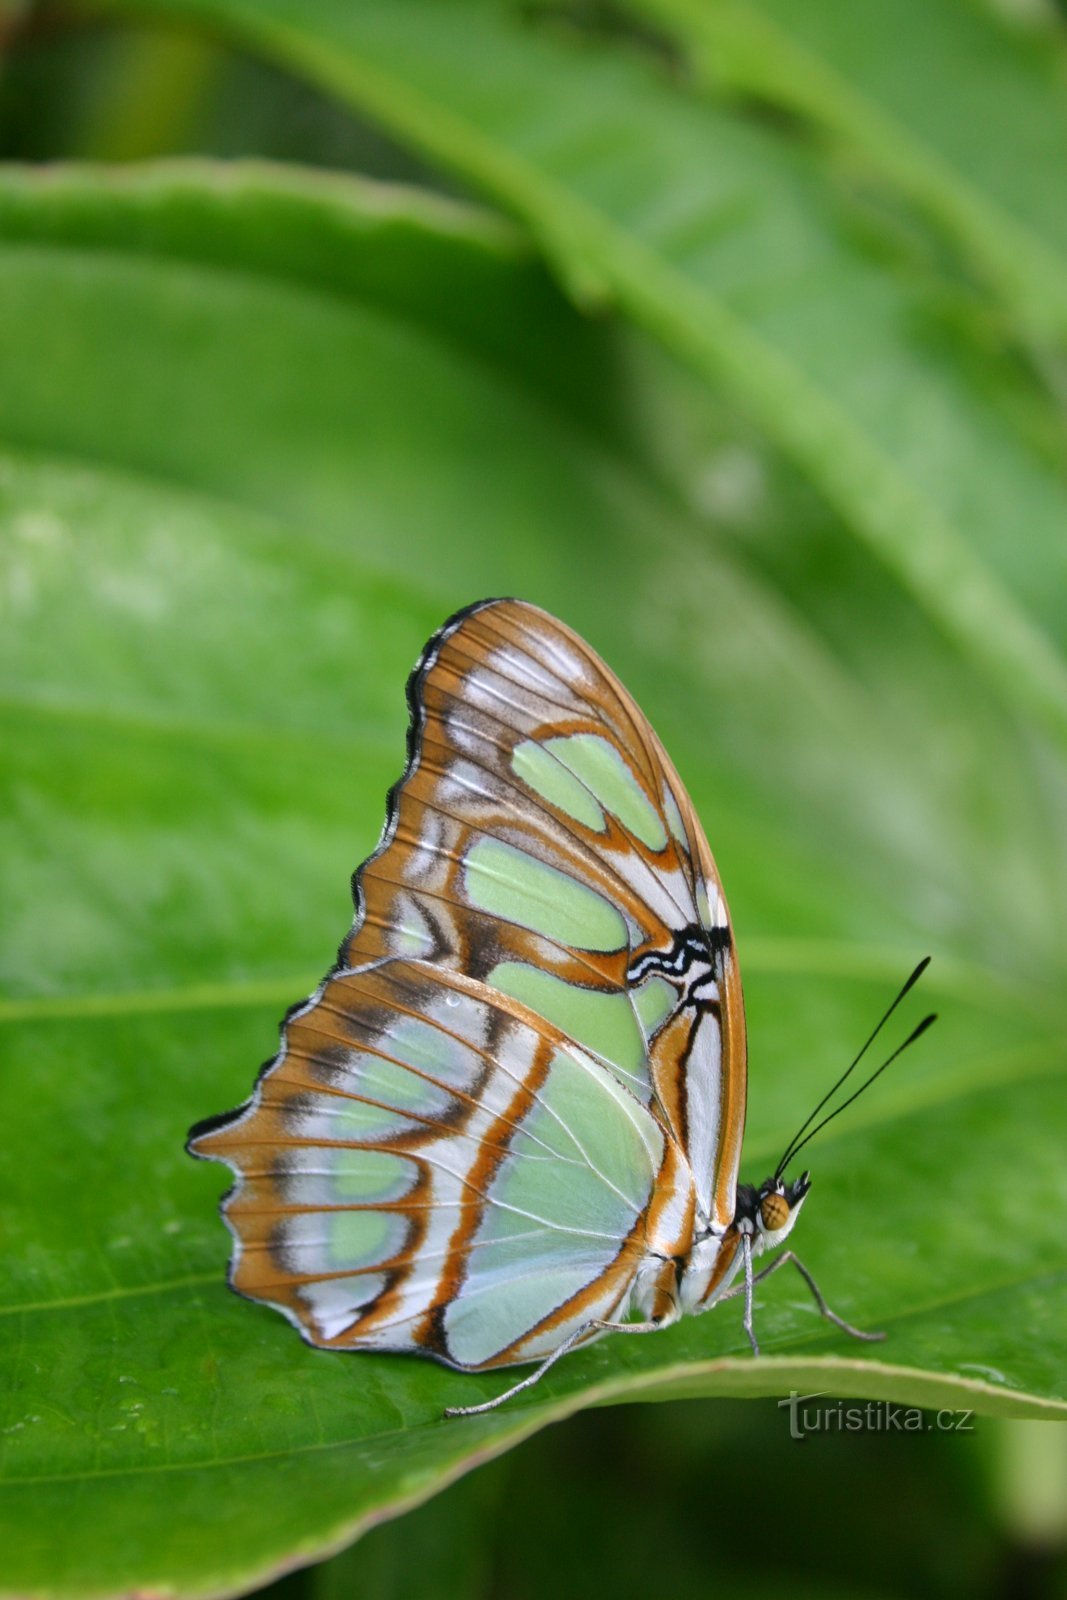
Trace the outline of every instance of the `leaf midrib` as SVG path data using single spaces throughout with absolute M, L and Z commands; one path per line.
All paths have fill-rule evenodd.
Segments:
M 154 739 L 170 740 L 179 739 L 195 744 L 228 744 L 233 747 L 288 746 L 305 751 L 312 750 L 324 760 L 350 761 L 369 752 L 384 755 L 395 749 L 396 741 L 377 730 L 369 731 L 354 727 L 350 733 L 340 734 L 332 726 L 312 724 L 302 727 L 292 725 L 219 721 L 170 715 L 159 708 L 124 706 L 43 695 L 0 694 L 0 716 L 5 713 L 62 723 L 101 724 Z
M 960 1086 L 950 1081 L 926 1093 L 920 1092 L 904 1101 L 897 1101 L 848 1130 L 828 1135 L 825 1144 L 835 1143 L 857 1132 L 888 1127 L 941 1100 L 957 1102 L 1005 1085 L 1045 1077 L 1059 1065 L 1058 1039 L 1051 1039 L 1014 1051 L 1004 1051 L 992 1059 L 1008 1064 L 1001 1076 L 992 1071 L 979 1080 Z M 0 1305 L 0 1318 L 43 1314 L 112 1301 L 165 1294 L 177 1290 L 219 1286 L 220 1272 L 212 1271 L 157 1283 L 117 1286 L 80 1296 L 10 1305 Z M 745 1156 L 775 1153 L 781 1148 L 781 1139 L 747 1142 Z M 954 1302 L 951 1296 L 943 1302 L 931 1302 L 929 1309 Z M 1021 1070 L 1010 1071 L 1012 1061 L 1024 1063 Z M 977 1292 L 997 1292 L 995 1287 Z
M 260 1462 L 370 1446 L 393 1439 L 399 1430 L 395 1427 L 384 1431 L 342 1439 L 301 1443 L 275 1450 L 181 1462 L 155 1462 L 52 1474 L 0 1477 L 0 1488 L 222 1469 Z M 675 1362 L 661 1369 L 635 1370 L 573 1392 L 555 1402 L 533 1402 L 515 1407 L 526 1422 L 533 1414 L 536 1426 L 605 1399 L 624 1400 L 631 1390 L 647 1391 L 671 1383 L 691 1381 L 710 1371 L 752 1370 L 752 1357 L 723 1356 Z M 1031 1394 L 1028 1390 L 995 1385 L 937 1369 L 815 1354 L 811 1356 L 760 1356 L 761 1371 L 787 1373 L 817 1361 L 820 1371 L 831 1373 L 836 1370 L 890 1372 L 911 1378 L 920 1373 L 935 1383 L 960 1392 L 1019 1399 L 1067 1414 L 1067 1403 Z M 924 1302 L 879 1319 L 892 1327 L 949 1307 L 1011 1292 L 1038 1283 L 1055 1283 L 1066 1277 L 1067 1273 L 1033 1273 Z M 449 1426 L 441 1417 L 402 1424 L 406 1434 Z M 788 1337 L 783 1343 L 821 1344 L 836 1336 L 832 1332 Z

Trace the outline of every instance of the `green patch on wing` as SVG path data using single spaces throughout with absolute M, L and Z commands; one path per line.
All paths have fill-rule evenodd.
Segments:
M 603 810 L 592 793 L 557 755 L 551 752 L 547 747 L 532 740 L 526 740 L 516 746 L 512 756 L 512 768 L 527 785 L 557 808 L 585 826 L 597 832 L 604 831 L 606 824 Z
M 613 951 L 627 944 L 627 927 L 621 912 L 603 896 L 524 851 L 492 838 L 478 839 L 465 857 L 464 883 L 468 897 L 475 906 L 577 949 Z
M 667 837 L 662 820 L 627 763 L 613 744 L 602 736 L 584 733 L 548 739 L 544 747 L 563 764 L 597 801 L 614 814 L 633 835 L 654 850 L 661 850 L 666 846 Z
M 667 980 L 654 976 L 629 991 L 635 1009 L 646 1037 L 650 1039 L 669 1015 L 677 1002 L 677 992 Z
M 617 1070 L 620 1081 L 646 1101 L 650 1093 L 646 1041 L 669 1013 L 675 994 L 669 985 L 655 976 L 633 991 L 610 993 L 570 984 L 556 975 L 520 962 L 498 963 L 487 979 L 494 988 L 527 1006 Z
M 395 1213 L 370 1210 L 350 1210 L 328 1215 L 327 1229 L 329 1242 L 328 1257 L 330 1266 L 337 1270 L 354 1270 L 378 1265 L 402 1248 L 407 1230 L 405 1219 Z
M 452 1087 L 462 1089 L 469 1087 L 478 1073 L 479 1059 L 468 1045 L 438 1026 L 417 1017 L 402 1017 L 387 1028 L 379 1040 L 379 1048 L 402 1065 L 414 1069 L 406 1075 L 416 1086 L 425 1081 L 420 1074 L 442 1081 Z
M 338 1149 L 330 1153 L 334 1194 L 338 1200 L 365 1204 L 397 1199 L 412 1186 L 412 1165 L 403 1158 L 390 1152 L 358 1149 Z

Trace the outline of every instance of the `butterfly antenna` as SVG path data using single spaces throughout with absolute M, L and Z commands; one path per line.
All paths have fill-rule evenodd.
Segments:
M 860 1063 L 867 1051 L 899 1005 L 925 971 L 931 959 L 928 955 L 920 961 L 905 982 L 853 1060 L 816 1106 L 788 1144 L 775 1172 L 776 1178 L 780 1177 L 786 1166 L 800 1147 L 800 1142 L 811 1124 Z M 928 1018 L 918 1031 L 928 1026 L 932 1018 Z M 918 1035 L 917 1031 L 906 1043 L 911 1043 Z M 877 1070 L 883 1071 L 888 1062 Z M 864 1087 L 874 1080 L 872 1076 Z
M 874 1073 L 840 1105 L 812 1129 L 800 1142 L 795 1144 L 790 1155 L 790 1160 L 794 1156 L 831 1121 L 857 1099 L 877 1078 L 883 1072 L 937 1020 L 937 1014 L 928 1014 L 917 1026 L 899 1047 L 878 1067 Z

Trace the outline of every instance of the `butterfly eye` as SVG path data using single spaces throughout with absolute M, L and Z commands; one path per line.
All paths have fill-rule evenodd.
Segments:
M 775 1232 L 784 1227 L 789 1218 L 790 1212 L 789 1204 L 784 1195 L 780 1193 L 772 1192 L 763 1197 L 760 1204 L 760 1215 L 763 1226 L 768 1232 Z

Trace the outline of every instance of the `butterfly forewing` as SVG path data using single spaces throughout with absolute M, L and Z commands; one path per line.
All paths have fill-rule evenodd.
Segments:
M 317 1344 L 421 1350 L 472 1368 L 542 1356 L 588 1319 L 621 1313 L 650 1239 L 667 1254 L 686 1250 L 696 1218 L 724 1228 L 732 1217 L 746 1090 L 744 1020 L 725 904 L 707 844 L 679 779 L 646 720 L 615 677 L 578 636 L 540 610 L 515 600 L 470 607 L 434 635 L 410 679 L 409 767 L 391 795 L 383 842 L 356 876 L 356 923 L 322 989 L 286 1021 L 281 1049 L 247 1106 L 197 1133 L 194 1150 L 230 1162 L 239 1178 L 225 1208 L 236 1242 L 232 1282 L 244 1295 L 279 1306 Z

